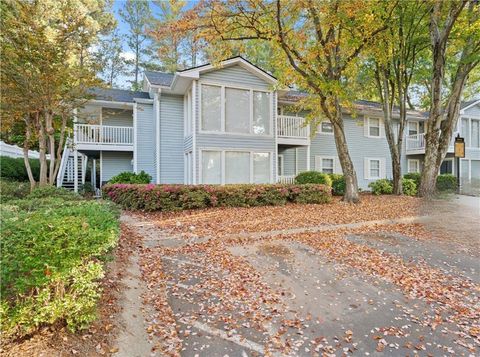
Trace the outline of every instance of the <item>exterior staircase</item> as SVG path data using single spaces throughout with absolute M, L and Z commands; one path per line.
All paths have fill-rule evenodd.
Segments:
M 67 138 L 63 153 L 59 171 L 57 178 L 57 187 L 62 187 L 71 190 L 75 190 L 75 171 L 77 175 L 77 179 L 78 189 L 85 183 L 87 163 L 87 156 L 83 154 L 79 153 L 73 149 L 73 143 L 71 138 Z M 77 155 L 77 170 L 75 170 L 75 155 Z

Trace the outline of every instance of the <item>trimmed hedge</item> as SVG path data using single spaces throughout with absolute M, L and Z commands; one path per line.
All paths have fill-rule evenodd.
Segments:
M 403 176 L 404 179 L 409 179 L 414 180 L 415 183 L 417 188 L 420 187 L 421 179 L 421 175 L 422 174 L 414 172 L 416 173 L 408 173 Z
M 306 171 L 298 174 L 295 178 L 295 183 L 298 184 L 323 184 L 331 187 L 332 185 L 332 180 L 328 174 L 323 173 L 316 171 Z
M 242 207 L 276 205 L 283 205 L 289 202 L 317 204 L 331 202 L 331 188 L 325 185 L 308 184 L 302 185 L 269 184 L 263 185 L 227 185 L 223 186 L 211 185 L 159 185 L 149 184 L 145 185 L 123 184 L 108 184 L 103 187 L 104 194 L 114 202 L 127 209 L 153 211 L 172 211 L 188 209 L 198 209 L 210 207 Z
M 329 174 L 330 177 L 332 181 L 332 190 L 334 195 L 340 196 L 344 195 L 346 187 L 346 184 L 344 176 L 340 174 Z
M 23 158 L 13 158 L 5 156 L 0 156 L 0 178 L 5 179 L 24 182 L 25 181 L 29 181 Z M 37 181 L 39 177 L 40 168 L 40 164 L 38 159 L 30 159 L 30 164 L 33 176 Z
M 378 195 L 385 194 L 393 194 L 393 181 L 386 179 L 381 179 L 374 182 L 369 183 L 368 187 L 371 188 L 372 194 Z M 415 196 L 417 193 L 417 187 L 415 181 L 412 179 L 402 178 L 402 190 L 403 194 L 410 196 Z
M 142 170 L 140 173 L 128 172 L 123 172 L 111 178 L 108 182 L 110 184 L 120 183 L 129 184 L 147 184 L 151 182 L 152 178 L 151 176 Z
M 451 174 L 440 174 L 442 175 L 438 175 L 436 182 L 436 189 L 439 191 L 455 191 L 457 188 L 457 180 L 455 176 Z

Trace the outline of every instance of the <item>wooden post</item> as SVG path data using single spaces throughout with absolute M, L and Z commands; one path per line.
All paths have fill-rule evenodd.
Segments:
M 78 152 L 75 146 L 74 153 L 74 192 L 78 193 Z
M 91 178 L 91 184 L 93 189 L 95 190 L 96 188 L 96 159 L 92 159 L 92 163 Z

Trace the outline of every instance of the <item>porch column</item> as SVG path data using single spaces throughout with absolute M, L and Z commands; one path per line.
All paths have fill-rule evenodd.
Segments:
M 308 145 L 307 148 L 307 156 L 306 154 L 307 162 L 307 166 L 306 164 L 307 171 L 310 171 L 310 145 Z
M 92 159 L 92 163 L 91 178 L 91 183 L 94 190 L 96 187 L 96 159 Z

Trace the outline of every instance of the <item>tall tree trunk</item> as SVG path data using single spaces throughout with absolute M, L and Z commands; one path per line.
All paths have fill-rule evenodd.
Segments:
M 341 164 L 346 186 L 345 189 L 345 193 L 343 197 L 343 202 L 354 203 L 358 203 L 360 199 L 358 192 L 358 186 L 356 172 L 352 161 L 349 152 L 344 129 L 342 114 L 339 106 L 338 105 L 335 114 L 335 119 L 331 120 L 333 126 L 335 142 L 340 163 Z
M 40 118 L 40 113 L 37 112 L 36 115 L 37 116 L 36 120 L 38 124 L 38 129 L 37 127 L 38 132 L 39 142 L 39 159 L 40 167 L 39 182 L 39 186 L 44 186 L 48 184 L 47 171 L 48 169 L 46 155 L 47 148 L 46 137 L 45 129 L 41 119 Z
M 26 124 L 26 136 L 24 142 L 23 148 L 24 164 L 26 169 L 30 184 L 30 188 L 31 192 L 35 188 L 36 182 L 32 172 L 29 160 L 29 151 L 30 147 L 29 143 L 31 138 L 31 130 L 29 120 L 27 120 L 29 119 L 25 120 Z
M 48 180 L 51 185 L 55 184 L 55 179 L 54 175 L 56 158 L 55 147 L 55 139 L 54 135 L 55 131 L 53 125 L 53 114 L 49 111 L 45 111 L 46 127 L 46 132 L 48 139 L 48 151 L 50 155 L 50 158 L 48 174 Z
M 62 115 L 62 121 L 60 135 L 59 142 L 56 153 L 56 159 L 54 173 L 54 179 L 58 178 L 57 177 L 61 162 L 61 160 L 63 149 L 65 138 L 65 134 L 67 122 L 67 116 L 64 112 Z

